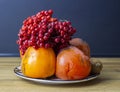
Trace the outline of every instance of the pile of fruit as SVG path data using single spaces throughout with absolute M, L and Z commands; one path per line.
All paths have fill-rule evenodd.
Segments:
M 37 14 L 30 17 L 29 17 L 23 21 L 23 24 L 19 32 L 18 37 L 17 43 L 19 46 L 20 55 L 22 60 L 21 65 L 21 69 L 23 74 L 28 77 L 35 78 L 46 78 L 50 77 L 54 75 L 59 78 L 63 80 L 71 80 L 82 79 L 86 77 L 90 74 L 92 69 L 91 66 L 92 66 L 90 60 L 90 49 L 88 44 L 79 38 L 72 38 L 72 36 L 76 31 L 76 29 L 72 27 L 72 25 L 70 21 L 64 20 L 58 20 L 57 18 L 53 18 L 52 16 L 53 12 L 52 10 L 47 10 L 49 11 L 42 11 L 37 13 Z

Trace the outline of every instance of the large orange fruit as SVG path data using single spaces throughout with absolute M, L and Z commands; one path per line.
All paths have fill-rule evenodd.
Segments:
M 90 74 L 91 66 L 90 61 L 88 56 L 87 56 L 80 50 L 76 47 L 72 46 L 68 47 L 64 49 L 59 53 L 57 57 L 56 68 L 56 76 L 61 79 L 66 80 L 71 80 L 82 79 L 86 77 Z
M 37 78 L 44 78 L 52 76 L 55 72 L 55 65 L 56 59 L 55 54 L 52 48 L 44 48 L 34 49 L 33 47 L 29 47 L 26 51 L 22 58 L 21 67 L 23 69 L 21 69 L 24 75 L 28 77 Z

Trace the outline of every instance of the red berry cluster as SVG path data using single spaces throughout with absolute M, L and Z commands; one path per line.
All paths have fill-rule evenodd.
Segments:
M 20 30 L 18 35 L 19 39 L 18 39 L 17 43 L 19 46 L 20 52 L 21 50 L 22 54 L 24 54 L 27 48 L 31 46 L 32 46 L 36 49 L 42 47 L 48 48 L 51 47 L 57 52 L 58 51 L 62 48 L 63 48 L 69 45 L 69 40 L 70 40 L 72 35 L 76 32 L 75 28 L 73 28 L 70 22 L 65 20 L 64 21 L 60 21 L 56 18 L 52 18 L 53 11 L 51 10 L 47 10 L 49 11 L 42 11 L 37 13 L 37 14 L 30 17 L 29 17 L 23 21 L 23 25 Z

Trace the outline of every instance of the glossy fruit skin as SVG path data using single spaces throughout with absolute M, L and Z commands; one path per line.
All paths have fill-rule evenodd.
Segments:
M 37 50 L 32 47 L 29 47 L 26 51 L 23 57 L 22 58 L 21 67 L 23 68 L 21 69 L 24 75 L 28 77 L 37 78 L 46 78 L 51 76 L 54 75 L 55 71 L 55 67 L 56 57 L 54 52 L 52 48 L 38 48 Z
M 56 68 L 56 76 L 61 79 L 64 80 L 73 80 L 82 79 L 86 77 L 90 74 L 91 66 L 91 64 L 89 58 L 85 55 L 84 54 L 82 51 L 77 48 L 73 46 L 69 46 L 71 47 L 68 47 L 64 49 L 59 53 L 57 57 Z

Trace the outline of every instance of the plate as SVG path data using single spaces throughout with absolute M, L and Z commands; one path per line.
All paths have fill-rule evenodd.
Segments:
M 45 84 L 68 84 L 77 83 L 89 81 L 94 79 L 98 77 L 99 75 L 100 74 L 90 75 L 84 79 L 78 80 L 62 80 L 55 77 L 55 76 L 44 79 L 31 78 L 29 77 L 24 76 L 22 72 L 21 71 L 21 67 L 19 66 L 14 68 L 14 73 L 19 77 L 23 79 L 35 82 Z

